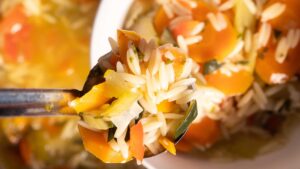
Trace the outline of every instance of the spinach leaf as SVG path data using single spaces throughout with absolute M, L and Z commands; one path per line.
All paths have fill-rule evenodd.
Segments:
M 162 45 L 168 43 L 174 44 L 174 45 L 176 44 L 176 40 L 174 39 L 172 34 L 170 30 L 167 28 L 163 31 L 163 32 L 160 38 L 160 44 Z
M 207 62 L 204 63 L 204 75 L 210 74 L 211 73 L 215 71 L 221 67 L 222 65 L 223 64 L 219 64 L 214 58 L 213 60 L 211 60 Z
M 191 101 L 189 107 L 186 112 L 184 119 L 180 124 L 176 130 L 174 137 L 175 140 L 177 140 L 180 136 L 186 132 L 189 126 L 192 122 L 197 116 L 198 115 L 197 108 L 197 104 L 196 100 L 192 100 L 194 101 Z
M 108 136 L 107 140 L 108 142 L 114 138 L 114 135 L 116 131 L 117 127 L 113 126 L 115 127 L 109 128 L 108 132 Z

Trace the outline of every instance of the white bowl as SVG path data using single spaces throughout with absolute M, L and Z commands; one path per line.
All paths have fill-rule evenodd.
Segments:
M 240 160 L 232 162 L 225 162 L 206 161 L 202 159 L 184 156 L 182 155 L 173 156 L 166 153 L 144 160 L 144 167 L 151 169 L 199 169 L 197 168 L 206 169 L 300 169 L 300 147 L 299 143 L 300 137 L 300 131 L 293 132 L 289 141 L 284 147 L 271 153 L 260 156 L 252 160 Z M 91 52 L 91 64 L 93 65 L 97 63 L 98 58 L 111 50 L 108 41 L 108 37 L 116 38 L 116 30 L 122 26 L 126 15 L 133 0 L 102 0 L 95 21 L 92 35 Z

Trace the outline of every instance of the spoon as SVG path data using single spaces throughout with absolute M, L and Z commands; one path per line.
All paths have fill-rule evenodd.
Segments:
M 78 97 L 82 96 L 87 92 L 95 85 L 100 83 L 104 81 L 103 75 L 106 69 L 110 68 L 110 63 L 109 65 L 108 59 L 112 53 L 107 53 L 99 59 L 97 64 L 91 69 L 87 78 L 81 91 L 74 89 L 0 89 L 0 118 L 8 117 L 21 116 L 44 116 L 67 115 L 78 115 L 75 110 L 69 107 L 68 103 Z
M 78 115 L 75 110 L 69 107 L 68 103 L 76 98 L 81 96 L 88 92 L 93 86 L 100 83 L 104 81 L 103 75 L 106 69 L 111 68 L 110 62 L 109 64 L 108 60 L 111 55 L 111 52 L 101 56 L 98 62 L 90 71 L 87 78 L 81 91 L 74 89 L 0 89 L 0 118 L 10 117 L 29 116 L 45 116 L 70 115 L 74 116 Z M 150 152 L 145 152 L 145 157 L 151 157 L 159 154 L 165 152 L 163 149 L 155 155 Z M 186 131 L 174 140 L 174 144 L 176 144 L 182 139 L 186 132 Z

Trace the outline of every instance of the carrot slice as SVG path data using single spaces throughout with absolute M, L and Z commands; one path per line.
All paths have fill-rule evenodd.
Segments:
M 298 57 L 298 55 L 300 51 L 300 45 L 299 45 L 294 49 L 290 50 L 287 57 L 283 63 L 278 63 L 275 59 L 275 49 L 274 47 L 270 47 L 266 53 L 261 56 L 257 58 L 255 70 L 259 77 L 265 82 L 269 84 L 282 83 L 286 82 L 288 80 L 295 75 L 298 69 L 300 69 L 300 57 Z M 283 76 L 277 78 L 276 76 Z
M 123 163 L 128 161 L 132 159 L 131 158 L 130 155 L 127 159 L 123 158 L 122 154 L 119 152 L 114 151 L 109 145 L 107 141 L 107 133 L 105 132 L 96 132 L 83 127 L 79 125 L 78 128 L 79 128 L 79 132 L 82 138 L 83 142 L 83 144 L 86 150 L 95 156 L 99 159 L 106 163 Z
M 187 140 L 188 142 L 195 143 L 199 145 L 209 145 L 215 143 L 220 136 L 220 129 L 219 122 L 211 119 L 207 117 L 204 117 L 201 121 L 194 123 L 190 126 L 185 136 L 184 135 L 184 140 Z
M 224 74 L 219 71 L 206 75 L 205 78 L 207 82 L 208 85 L 216 88 L 222 91 L 224 94 L 229 95 L 236 95 L 244 93 L 251 85 L 253 81 L 253 77 L 251 73 L 251 72 L 243 70 L 242 70 L 238 72 L 232 72 L 232 75 L 230 76 Z
M 192 58 L 199 63 L 203 63 L 212 59 L 222 60 L 224 58 L 234 49 L 237 43 L 237 33 L 232 25 L 225 15 L 224 14 L 225 19 L 226 17 L 227 27 L 221 31 L 217 32 L 210 22 L 207 23 L 201 35 L 202 35 L 203 39 L 199 42 L 189 46 L 189 53 Z
M 257 59 L 256 66 L 255 68 L 256 72 L 263 81 L 269 84 L 279 83 L 283 83 L 285 82 L 295 75 L 298 70 L 300 70 L 300 59 L 299 55 L 300 51 L 300 44 L 298 43 L 297 47 L 288 51 L 288 55 L 284 62 L 280 64 L 275 59 L 275 51 L 277 46 L 270 41 L 267 52 L 262 55 L 262 53 Z M 272 26 L 273 29 L 279 31 L 281 35 L 286 36 L 289 30 L 294 29 L 300 29 L 300 14 L 298 10 L 300 9 L 300 1 L 290 0 L 269 0 L 264 8 L 267 8 L 277 2 L 283 3 L 286 7 L 283 13 L 279 16 L 269 21 L 268 21 Z
M 279 16 L 269 21 L 273 28 L 283 31 L 285 34 L 288 30 L 293 29 L 300 28 L 300 19 L 299 21 L 300 15 L 299 11 L 300 7 L 300 1 L 298 0 L 269 0 L 266 5 L 265 8 L 267 8 L 277 2 L 284 4 L 286 7 L 286 8 L 283 13 Z
M 202 1 L 198 1 L 197 6 L 197 7 L 192 10 L 192 14 L 194 19 L 199 21 L 201 22 L 207 20 L 207 14 L 211 12 L 216 12 L 217 10 L 214 6 L 210 5 L 209 4 Z
M 154 17 L 153 24 L 156 31 L 159 37 L 163 33 L 164 29 L 168 27 L 170 20 L 164 10 L 162 6 L 157 10 L 157 11 Z
M 130 128 L 130 140 L 129 144 L 130 150 L 135 158 L 140 161 L 142 161 L 144 157 L 144 151 L 143 136 L 143 127 L 141 122 L 138 122 L 138 123 Z
M 21 156 L 25 163 L 25 164 L 29 165 L 33 162 L 31 161 L 32 159 L 32 151 L 30 145 L 29 143 L 28 145 L 28 142 L 26 138 L 24 138 L 20 141 L 19 146 L 19 148 Z
M 118 44 L 120 56 L 122 63 L 127 63 L 126 55 L 127 53 L 128 48 L 128 44 L 131 42 L 134 43 L 135 46 L 138 46 L 139 43 L 141 38 L 136 32 L 124 30 L 118 30 L 117 33 Z
M 193 33 L 193 31 L 200 22 L 199 21 L 191 20 L 186 20 L 188 21 L 183 21 L 173 26 L 171 29 L 173 36 L 176 37 L 180 35 L 184 36 L 182 37 L 186 37 L 195 36 L 191 33 Z

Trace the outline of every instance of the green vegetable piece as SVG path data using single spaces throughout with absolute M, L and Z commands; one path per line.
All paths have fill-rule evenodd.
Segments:
M 125 137 L 125 141 L 129 141 L 130 139 L 130 127 L 128 125 L 127 131 Z
M 268 48 L 263 48 L 262 50 L 258 51 L 258 56 L 260 59 L 264 59 L 264 56 L 265 54 L 268 50 Z
M 176 130 L 174 137 L 175 140 L 177 140 L 180 136 L 186 132 L 189 126 L 192 122 L 197 116 L 198 115 L 197 108 L 197 103 L 194 99 L 192 102 L 191 100 L 189 107 L 186 112 L 184 119 L 180 124 Z
M 244 65 L 250 64 L 249 63 L 249 61 L 245 60 L 240 60 L 242 61 L 238 61 L 237 64 Z
M 204 66 L 204 75 L 210 74 L 211 73 L 215 71 L 221 67 L 222 65 L 223 64 L 219 64 L 214 58 L 213 60 L 211 60 L 205 63 Z
M 117 128 L 115 126 L 111 128 L 109 128 L 108 132 L 108 136 L 107 140 L 108 142 L 112 140 L 114 138 L 114 134 L 115 134 Z
M 164 30 L 161 36 L 160 40 L 160 44 L 164 44 L 168 43 L 175 44 L 173 45 L 177 44 L 175 39 L 173 37 L 170 30 L 168 28 Z
M 143 112 L 141 112 L 138 117 L 138 118 L 135 119 L 135 124 L 136 124 L 141 120 L 143 116 Z
M 166 62 L 166 64 L 170 64 L 174 62 L 173 61 L 169 59 L 167 59 Z

